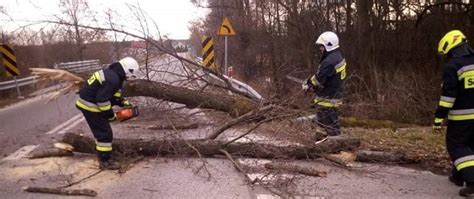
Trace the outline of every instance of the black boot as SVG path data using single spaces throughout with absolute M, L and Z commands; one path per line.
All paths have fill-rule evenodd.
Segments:
M 121 168 L 121 164 L 115 161 L 109 160 L 107 161 L 99 161 L 99 169 L 104 170 L 119 170 Z
M 121 168 L 121 164 L 117 161 L 115 159 L 111 158 L 111 152 L 98 152 L 99 169 L 104 170 L 117 170 Z
M 464 186 L 464 182 L 461 175 L 460 176 L 460 172 L 457 171 L 456 168 L 453 167 L 451 173 L 448 178 L 450 182 L 451 182 L 457 186 L 463 187 Z
M 452 176 L 448 176 L 450 177 L 448 178 L 450 182 L 451 182 L 457 186 L 462 187 L 464 186 L 464 181 L 460 179 L 458 179 Z
M 459 194 L 460 196 L 469 197 L 474 197 L 474 186 L 467 186 L 467 187 L 460 189 Z

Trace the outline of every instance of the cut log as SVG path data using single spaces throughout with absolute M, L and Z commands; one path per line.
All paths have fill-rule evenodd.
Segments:
M 48 157 L 60 157 L 69 156 L 73 156 L 73 152 L 71 151 L 66 150 L 57 148 L 41 148 L 43 149 L 38 149 L 31 152 L 28 156 L 29 159 L 43 158 Z
M 356 157 L 357 157 L 356 161 L 363 162 L 370 162 L 375 163 L 373 162 L 384 163 L 410 163 L 419 162 L 420 158 L 414 155 L 411 155 L 399 152 L 392 152 L 376 151 L 360 150 L 356 152 Z
M 190 108 L 207 108 L 227 112 L 234 116 L 238 116 L 246 113 L 257 107 L 255 102 L 247 98 L 237 95 L 230 96 L 230 95 L 212 93 L 199 91 L 200 90 L 193 90 L 182 87 L 173 86 L 158 82 L 143 80 L 134 80 L 125 85 L 124 90 L 124 96 L 144 96 L 183 104 Z
M 321 143 L 316 146 L 312 145 L 308 146 L 293 145 L 287 146 L 279 146 L 267 144 L 248 142 L 250 143 L 242 143 L 236 142 L 223 146 L 228 141 L 218 140 L 185 140 L 181 139 L 163 140 L 151 139 L 153 140 L 127 139 L 114 139 L 113 147 L 115 151 L 123 154 L 132 155 L 157 156 L 198 156 L 196 150 L 198 150 L 200 155 L 205 157 L 220 156 L 222 155 L 221 149 L 225 149 L 231 155 L 239 157 L 247 157 L 269 159 L 279 158 L 286 159 L 302 159 L 319 158 L 323 154 L 336 153 L 342 150 L 350 150 L 359 147 L 360 143 L 360 139 L 350 138 L 336 140 L 331 140 Z M 66 133 L 63 138 L 63 142 L 72 145 L 77 152 L 90 153 L 95 153 L 95 144 L 94 139 L 71 133 Z
M 320 177 L 327 177 L 327 172 L 325 171 L 321 171 L 311 167 L 304 167 L 296 164 L 282 163 L 270 162 L 272 163 L 267 163 L 263 166 L 268 169 L 280 170 L 288 172 L 293 172 L 305 175 Z
M 97 192 L 93 190 L 89 189 L 72 189 L 56 188 L 40 187 L 36 187 L 26 186 L 28 187 L 23 187 L 22 189 L 27 192 L 40 193 L 54 194 L 63 195 L 78 195 L 94 197 L 97 195 Z
M 69 156 L 73 156 L 73 148 L 71 145 L 64 143 L 55 143 L 49 148 L 38 148 L 28 154 L 29 159 L 41 158 L 50 157 L 58 157 Z

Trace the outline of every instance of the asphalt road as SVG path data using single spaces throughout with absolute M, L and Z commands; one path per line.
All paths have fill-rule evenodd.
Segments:
M 82 118 L 79 111 L 75 108 L 74 104 L 76 96 L 74 93 L 66 96 L 62 96 L 57 99 L 50 102 L 51 103 L 46 103 L 49 95 L 44 95 L 30 98 L 6 107 L 0 110 L 0 122 L 1 120 L 0 131 L 0 157 L 5 157 L 25 146 L 36 146 L 43 143 L 46 143 L 53 139 L 65 128 L 67 128 L 73 124 L 77 124 Z M 68 125 L 62 125 L 63 128 L 56 128 L 67 121 L 69 121 Z

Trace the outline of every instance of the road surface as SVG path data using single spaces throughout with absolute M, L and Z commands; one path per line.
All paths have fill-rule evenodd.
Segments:
M 268 184 L 281 186 L 275 188 L 281 191 L 287 191 L 297 198 L 459 198 L 457 194 L 458 188 L 448 182 L 447 177 L 423 171 L 394 166 L 371 164 L 358 164 L 352 169 L 340 168 L 325 160 L 297 161 L 298 164 L 315 166 L 328 172 L 328 177 L 313 177 L 283 173 L 241 173 L 236 170 L 231 162 L 222 158 L 176 158 L 150 157 L 134 165 L 124 174 L 119 174 L 115 171 L 104 171 L 72 187 L 76 189 L 89 188 L 98 192 L 97 198 L 245 198 L 270 199 L 279 197 L 265 188 Z M 62 97 L 50 104 L 45 104 L 46 96 L 33 98 L 0 110 L 0 118 L 2 122 L 0 129 L 0 153 L 3 157 L 0 161 L 0 198 L 64 198 L 64 196 L 28 193 L 22 191 L 20 187 L 27 186 L 58 187 L 80 180 L 98 171 L 96 157 L 90 154 L 76 154 L 72 157 L 47 158 L 31 160 L 26 158 L 27 152 L 43 145 L 48 145 L 61 137 L 64 132 L 82 132 L 90 137 L 90 133 L 82 117 L 74 106 L 75 94 Z M 126 122 L 113 124 L 114 136 L 122 138 L 159 138 L 172 136 L 189 137 L 204 137 L 216 127 L 206 124 L 205 115 L 191 113 L 197 110 L 181 109 L 175 111 L 163 110 L 163 108 L 175 108 L 181 106 L 176 104 L 167 105 L 157 100 L 135 98 L 131 101 L 147 108 L 140 117 Z M 201 122 L 200 128 L 181 131 L 180 132 L 151 130 L 147 127 L 175 120 Z M 267 160 L 238 159 L 241 163 L 253 167 L 261 166 Z M 172 83 L 180 78 L 157 73 L 151 78 Z M 253 180 L 257 178 L 264 180 L 256 184 L 250 184 L 247 179 Z M 293 179 L 290 184 L 278 184 L 289 178 Z M 167 61 L 162 60 L 159 65 L 166 65 Z M 166 71 L 177 70 L 177 66 Z

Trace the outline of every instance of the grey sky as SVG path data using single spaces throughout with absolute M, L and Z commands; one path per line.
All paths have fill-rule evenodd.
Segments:
M 115 11 L 120 19 L 116 21 L 130 27 L 137 27 L 137 21 L 131 20 L 132 13 L 127 5 L 138 5 L 157 23 L 159 30 L 162 35 L 167 35 L 171 38 L 178 39 L 188 38 L 190 34 L 188 28 L 190 21 L 197 19 L 205 15 L 205 10 L 196 7 L 188 0 L 101 0 L 89 0 L 89 4 L 92 9 L 97 12 L 97 18 L 103 19 L 105 11 L 111 9 Z M 45 19 L 49 16 L 59 13 L 59 0 L 1 0 L 0 5 L 7 12 L 9 16 L 16 20 L 28 20 L 32 21 L 36 20 Z M 7 17 L 0 15 L 0 24 L 3 29 L 12 29 L 24 24 L 19 22 L 8 22 Z

